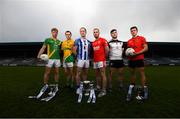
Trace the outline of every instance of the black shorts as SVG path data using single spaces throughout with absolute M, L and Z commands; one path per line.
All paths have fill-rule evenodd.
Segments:
M 129 60 L 128 62 L 128 66 L 131 68 L 135 68 L 144 67 L 144 60 Z
M 110 60 L 109 66 L 112 68 L 120 68 L 124 67 L 124 63 L 123 60 Z

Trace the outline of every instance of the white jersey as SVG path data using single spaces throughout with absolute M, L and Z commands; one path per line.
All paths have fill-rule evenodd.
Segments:
M 118 40 L 119 39 L 114 40 L 114 39 L 110 41 L 109 42 L 109 46 L 110 50 L 109 57 L 110 60 L 122 60 L 123 59 L 122 56 L 124 48 L 123 47 L 123 42 Z

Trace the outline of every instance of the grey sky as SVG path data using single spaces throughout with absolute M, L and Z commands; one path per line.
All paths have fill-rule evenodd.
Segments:
M 50 36 L 50 30 L 52 27 L 56 27 L 60 29 L 59 35 L 59 39 L 64 39 L 64 32 L 68 30 L 72 31 L 74 40 L 79 36 L 79 28 L 84 25 L 88 31 L 88 38 L 93 41 L 92 28 L 97 27 L 101 29 L 101 36 L 106 38 L 108 41 L 110 38 L 109 31 L 113 28 L 117 28 L 119 33 L 119 39 L 123 41 L 127 41 L 131 36 L 129 30 L 130 27 L 134 25 L 138 26 L 139 30 L 139 34 L 146 37 L 147 41 L 168 42 L 180 42 L 180 4 L 180 0 L 0 0 L 0 42 L 39 42 Z

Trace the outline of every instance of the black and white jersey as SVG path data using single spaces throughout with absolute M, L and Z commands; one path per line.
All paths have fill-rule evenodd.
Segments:
M 110 40 L 109 43 L 109 49 L 110 47 L 109 55 L 109 59 L 112 60 L 122 60 L 123 59 L 122 56 L 124 48 L 123 47 L 123 42 L 117 39 L 115 40 Z

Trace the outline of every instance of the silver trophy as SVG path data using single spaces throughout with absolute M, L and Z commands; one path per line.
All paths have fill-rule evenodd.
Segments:
M 137 91 L 136 99 L 139 100 L 143 100 L 143 90 L 142 86 L 136 86 L 136 93 Z
M 92 102 L 93 103 L 97 102 L 96 101 L 96 97 L 95 93 L 94 86 L 93 82 L 89 84 L 90 88 L 90 93 L 89 98 L 87 102 L 88 103 Z
M 79 90 L 79 91 L 78 95 L 79 93 L 78 99 L 78 103 L 81 103 L 82 100 L 84 87 L 83 86 L 83 82 L 80 82 L 80 86 L 78 90 Z
M 89 94 L 89 97 L 87 101 L 87 103 L 92 103 L 90 102 L 95 103 L 96 101 L 96 97 L 94 87 L 93 80 L 92 82 L 85 80 L 87 81 L 80 82 L 80 86 L 78 90 L 79 90 L 78 103 L 82 103 L 81 102 L 83 98 L 83 94 L 84 96 L 88 96 Z

